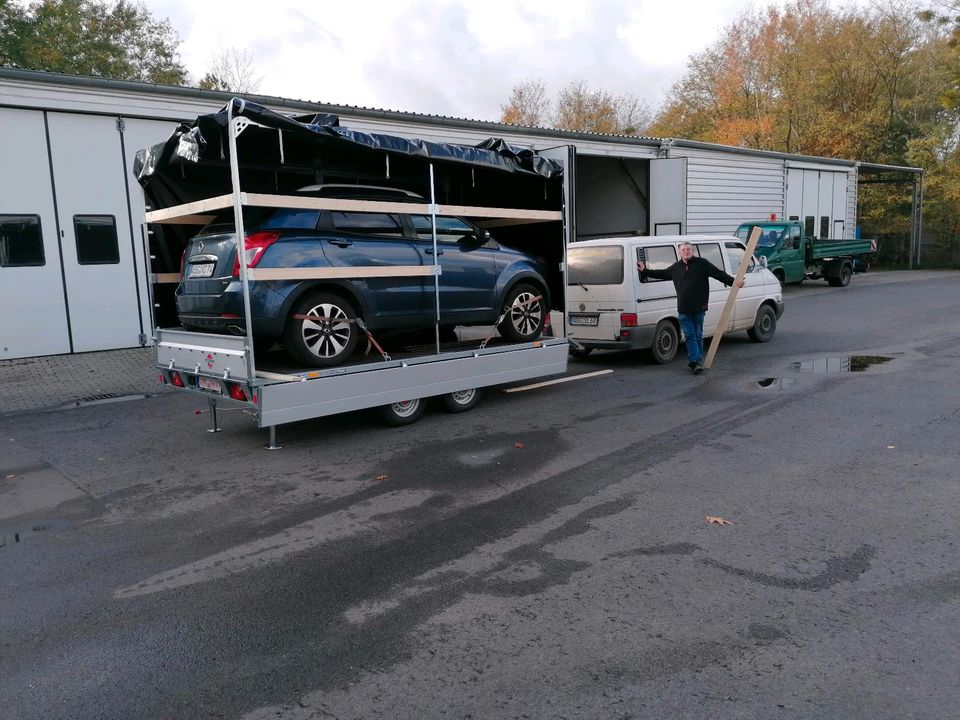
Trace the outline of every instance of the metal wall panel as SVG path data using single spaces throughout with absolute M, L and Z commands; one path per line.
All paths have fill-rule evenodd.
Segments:
M 53 193 L 48 156 L 44 115 L 42 111 L 0 108 L 0 157 L 4 166 L 0 176 L 0 214 L 11 216 L 34 215 L 39 217 L 43 244 L 43 266 L 0 267 L 0 360 L 71 352 Z
M 52 158 L 60 221 L 61 241 L 74 351 L 79 352 L 138 346 L 140 342 L 141 326 L 141 304 L 138 292 L 124 181 L 125 169 L 116 117 L 108 117 L 58 113 L 50 113 L 48 117 Z M 74 221 L 79 216 L 114 217 L 117 237 L 117 262 L 87 262 L 80 253 Z
M 687 222 L 686 233 L 733 233 L 742 222 L 749 220 L 767 219 L 775 212 L 779 218 L 783 216 L 785 205 L 785 170 L 783 159 L 743 155 L 734 153 L 684 148 L 672 148 L 671 157 L 687 157 Z

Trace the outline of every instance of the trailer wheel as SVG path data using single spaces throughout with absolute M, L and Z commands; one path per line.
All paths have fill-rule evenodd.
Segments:
M 380 414 L 385 423 L 391 426 L 402 426 L 411 424 L 417 421 L 424 413 L 426 405 L 425 399 L 419 398 L 394 403 L 380 407 Z
M 679 338 L 677 330 L 671 321 L 667 320 L 662 320 L 656 327 L 651 351 L 653 359 L 659 364 L 664 364 L 672 362 L 677 354 L 679 343 Z
M 504 304 L 506 315 L 498 328 L 502 337 L 515 342 L 530 342 L 539 337 L 544 327 L 546 319 L 546 312 L 545 293 L 533 285 L 525 283 L 519 283 L 508 292 Z M 540 300 L 533 300 L 539 296 Z
M 775 332 L 777 323 L 776 314 L 773 309 L 768 305 L 762 305 L 758 310 L 755 320 L 754 326 L 747 331 L 750 339 L 754 342 L 761 343 L 768 342 L 773 336 Z
M 840 272 L 839 277 L 832 277 L 828 278 L 828 285 L 836 287 L 845 287 L 849 285 L 852 275 L 852 271 L 849 264 L 844 264 Z
M 447 394 L 440 397 L 441 403 L 446 411 L 453 413 L 458 413 L 467 411 L 473 408 L 479 401 L 481 393 L 479 389 L 474 388 Z
M 287 347 L 296 358 L 313 367 L 325 367 L 337 365 L 349 358 L 357 344 L 359 332 L 356 322 L 356 313 L 351 304 L 339 296 L 329 293 L 310 293 L 296 303 L 286 324 L 284 335 Z

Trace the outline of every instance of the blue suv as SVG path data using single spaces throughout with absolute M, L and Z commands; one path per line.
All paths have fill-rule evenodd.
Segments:
M 360 332 L 356 320 L 360 317 L 370 330 L 415 330 L 434 326 L 437 300 L 433 276 L 375 278 L 260 281 L 249 283 L 255 348 L 264 350 L 281 340 L 292 358 L 315 368 L 337 365 L 350 357 L 357 345 Z M 245 249 L 248 268 L 367 267 L 433 265 L 432 219 L 427 215 L 380 212 L 245 208 Z M 491 325 L 506 311 L 498 330 L 503 337 L 514 342 L 530 342 L 540 335 L 550 308 L 545 264 L 531 255 L 499 245 L 488 232 L 462 218 L 436 217 L 441 330 L 463 325 Z M 232 211 L 223 211 L 185 247 L 181 281 L 176 293 L 178 317 L 185 329 L 233 334 L 246 334 Z M 320 185 L 301 189 L 304 196 L 423 203 L 424 198 L 404 190 L 350 185 Z

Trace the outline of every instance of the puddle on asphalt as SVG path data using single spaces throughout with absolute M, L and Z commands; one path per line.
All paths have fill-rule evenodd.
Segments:
M 862 372 L 875 365 L 880 365 L 894 359 L 890 356 L 868 355 L 855 355 L 851 356 L 843 356 L 816 358 L 791 363 L 791 368 L 800 373 L 829 374 L 857 372 Z M 795 385 L 795 378 L 779 378 L 769 377 L 757 381 L 757 386 L 766 389 L 785 389 Z
M 855 355 L 851 356 L 845 356 L 817 358 L 795 362 L 791 366 L 798 371 L 818 374 L 856 372 L 862 372 L 872 366 L 882 364 L 892 360 L 891 356 L 867 355 Z

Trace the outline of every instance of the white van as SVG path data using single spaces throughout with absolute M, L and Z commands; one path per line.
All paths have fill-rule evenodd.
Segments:
M 712 235 L 686 235 L 680 236 L 627 237 L 580 241 L 567 246 L 566 330 L 574 354 L 581 355 L 596 349 L 650 349 L 656 362 L 667 363 L 676 357 L 681 336 L 677 313 L 677 299 L 672 281 L 640 277 L 636 262 L 641 259 L 652 269 L 667 268 L 679 259 L 678 246 L 688 241 L 696 253 L 734 277 L 746 248 L 742 241 L 732 236 Z M 781 284 L 772 273 L 754 259 L 743 288 L 739 290 L 734 311 L 725 332 L 746 330 L 754 342 L 767 342 L 772 338 L 784 308 Z M 709 307 L 704 320 L 704 337 L 714 334 L 729 291 L 721 282 L 711 278 Z

